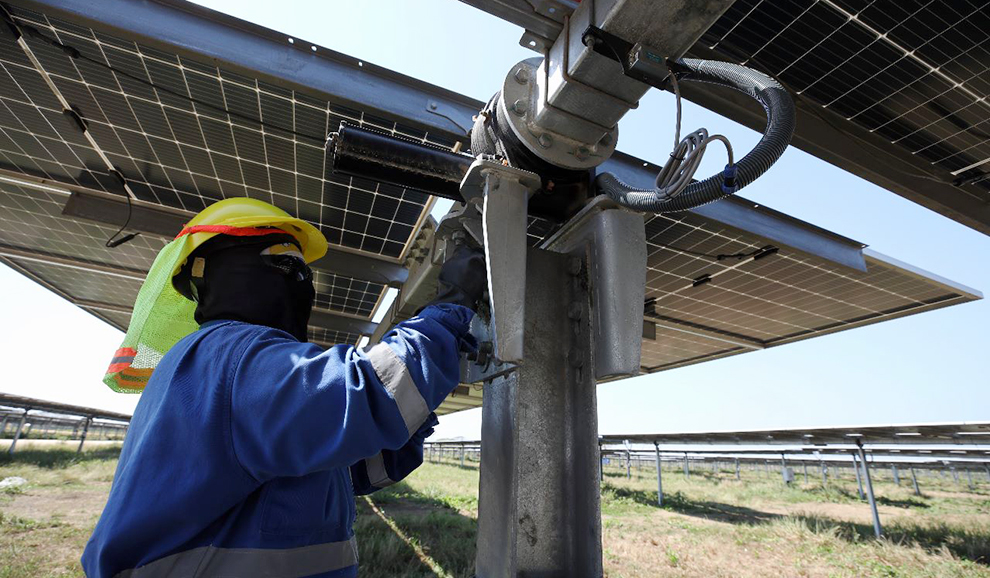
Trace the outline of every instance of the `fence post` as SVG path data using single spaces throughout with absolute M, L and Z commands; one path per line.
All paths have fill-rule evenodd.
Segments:
M 658 443 L 654 442 L 655 448 L 656 471 L 657 477 L 658 499 L 658 506 L 663 507 L 663 493 L 662 484 L 661 461 L 660 451 Z

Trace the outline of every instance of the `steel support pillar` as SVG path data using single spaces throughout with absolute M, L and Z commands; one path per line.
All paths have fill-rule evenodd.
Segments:
M 804 483 L 808 485 L 808 476 L 807 463 L 805 462 L 801 465 L 803 465 Z
M 782 468 L 781 472 L 783 481 L 784 481 L 785 485 L 787 484 L 787 477 L 786 470 L 787 466 L 786 459 L 784 454 L 781 454 L 781 462 Z
M 966 468 L 966 472 L 968 481 L 968 488 L 972 490 L 974 486 L 972 475 L 972 471 L 971 468 Z
M 8 450 L 8 455 L 12 455 L 15 451 L 15 447 L 20 436 L 29 410 L 25 410 L 20 419 L 10 446 Z
M 735 459 L 735 474 L 736 480 L 740 480 L 741 479 L 740 474 L 740 464 L 738 459 Z
M 631 457 L 630 452 L 627 448 L 626 453 L 626 467 L 627 479 L 631 479 Z
M 81 453 L 92 419 L 87 417 L 84 423 L 79 445 L 77 449 L 77 453 Z
M 462 445 L 460 449 L 460 467 L 463 468 L 465 467 L 465 449 L 463 445 Z
M 478 578 L 537 576 L 601 577 L 603 573 L 601 537 L 600 492 L 596 469 L 598 435 L 595 372 L 592 363 L 592 345 L 589 328 L 590 298 L 581 276 L 586 270 L 584 260 L 531 248 L 527 256 L 524 340 L 525 361 L 515 371 L 486 383 L 483 395 L 482 434 L 485 450 L 481 463 L 476 574 Z
M 914 490 L 915 496 L 921 496 L 921 492 L 919 486 L 916 474 L 913 465 L 910 469 Z
M 690 475 L 689 461 L 687 453 L 685 453 L 684 460 L 684 469 L 683 467 L 685 478 L 688 478 Z
M 990 482 L 990 466 L 984 465 L 984 469 L 987 477 L 988 482 Z
M 899 472 L 896 465 L 892 465 L 891 467 L 892 471 L 892 475 L 894 483 L 899 486 L 900 484 L 900 477 Z
M 823 461 L 820 461 L 820 469 L 823 487 L 827 487 L 827 479 L 828 475 L 827 473 L 827 469 Z
M 953 477 L 955 483 L 959 485 L 959 479 L 958 472 L 954 466 L 950 466 L 950 470 Z
M 862 476 L 865 481 L 866 489 L 871 509 L 873 524 L 876 538 L 882 537 L 882 530 L 869 470 L 869 466 L 866 459 L 861 442 L 857 442 L 859 459 L 862 465 Z
M 865 499 L 861 475 L 857 465 L 857 455 L 854 451 L 852 454 L 853 460 L 853 468 L 858 488 L 858 495 L 861 500 Z
M 661 459 L 659 445 L 655 443 L 655 461 L 657 478 L 658 498 L 658 506 L 663 507 L 663 491 L 662 484 Z
M 6 427 L 9 417 L 10 416 L 5 415 L 3 418 L 2 422 L 0 422 L 0 437 L 2 437 L 5 433 Z

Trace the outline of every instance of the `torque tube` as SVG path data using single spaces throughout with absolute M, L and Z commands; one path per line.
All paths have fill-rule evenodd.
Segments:
M 468 155 L 457 153 L 438 147 L 358 127 L 342 122 L 337 132 L 330 134 L 327 144 L 330 161 L 330 170 L 334 173 L 357 177 L 417 190 L 461 202 L 463 198 L 459 190 L 460 183 L 474 159 Z

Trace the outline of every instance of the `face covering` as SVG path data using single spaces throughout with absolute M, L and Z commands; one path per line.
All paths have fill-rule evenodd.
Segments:
M 205 263 L 201 268 L 203 280 L 196 284 L 198 300 L 194 318 L 200 324 L 213 320 L 232 320 L 267 326 L 288 332 L 302 342 L 307 341 L 307 326 L 315 295 L 311 272 L 302 259 L 295 241 L 290 235 L 267 235 L 260 238 L 245 239 L 205 254 Z

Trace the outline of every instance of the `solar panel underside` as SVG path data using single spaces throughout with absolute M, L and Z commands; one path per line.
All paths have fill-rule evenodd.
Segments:
M 656 216 L 647 221 L 648 261 L 645 320 L 657 323 L 656 339 L 643 339 L 642 370 L 652 372 L 768 347 L 886 319 L 973 300 L 979 297 L 964 289 L 938 282 L 900 267 L 876 253 L 866 251 L 867 272 L 862 272 L 783 247 L 754 261 L 753 254 L 768 245 L 763 239 L 688 214 L 682 217 Z
M 425 193 L 328 174 L 323 137 L 342 120 L 441 145 L 452 144 L 442 135 L 428 134 L 401 123 L 255 78 L 138 44 L 23 9 L 14 9 L 16 20 L 81 53 L 77 59 L 41 38 L 24 37 L 56 88 L 83 117 L 99 151 L 63 113 L 61 104 L 38 70 L 9 35 L 0 37 L 0 169 L 0 259 L 116 326 L 124 329 L 143 272 L 167 240 L 147 233 L 111 250 L 104 245 L 117 228 L 62 215 L 69 194 L 55 186 L 17 184 L 6 176 L 20 175 L 121 196 L 122 186 L 108 174 L 101 152 L 118 168 L 140 201 L 195 212 L 214 200 L 245 195 L 271 202 L 317 225 L 333 244 L 369 256 L 400 263 L 431 204 Z M 643 340 L 642 370 L 652 372 L 768 347 L 862 324 L 976 299 L 973 293 L 914 272 L 878 256 L 868 256 L 865 274 L 783 246 L 754 261 L 754 253 L 768 246 L 768 240 L 693 214 L 658 216 L 648 219 L 649 264 L 644 321 L 656 325 L 656 337 Z M 387 288 L 382 284 L 316 271 L 317 308 L 369 320 Z M 440 414 L 480 405 L 481 388 L 464 386 L 441 407 Z M 356 343 L 360 335 L 310 326 L 310 339 L 321 344 Z M 536 244 L 554 229 L 549 222 L 531 219 L 530 242 Z
M 61 94 L 81 114 L 101 151 L 123 175 L 139 200 L 195 212 L 218 199 L 246 196 L 268 201 L 318 226 L 330 243 L 386 259 L 401 261 L 412 236 L 429 211 L 428 194 L 327 172 L 324 137 L 342 121 L 443 145 L 449 141 L 398 123 L 236 73 L 140 45 L 24 9 L 11 8 L 18 23 L 35 27 L 47 36 L 81 52 L 77 59 L 47 42 L 27 36 L 28 45 Z M 8 35 L 0 40 L 0 168 L 108 193 L 123 194 L 121 186 L 108 173 L 99 153 L 62 112 L 62 105 L 19 45 Z M 147 271 L 165 240 L 145 235 L 109 251 L 103 245 L 116 229 L 62 217 L 63 196 L 0 182 L 0 204 L 5 210 L 0 238 L 2 244 Z M 316 306 L 369 319 L 384 293 L 384 285 L 317 271 Z M 59 287 L 74 287 L 76 279 L 56 268 L 42 272 L 36 263 L 20 264 Z M 356 342 L 359 336 L 312 328 L 313 337 L 324 343 Z M 134 302 L 109 290 L 102 302 L 128 306 Z
M 912 153 L 922 163 L 945 170 L 964 190 L 985 202 L 990 202 L 990 68 L 990 10 L 986 1 L 914 0 L 737 0 L 697 43 L 714 50 L 726 58 L 768 72 L 787 86 L 796 97 L 816 104 Z

